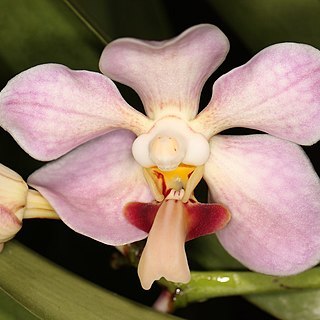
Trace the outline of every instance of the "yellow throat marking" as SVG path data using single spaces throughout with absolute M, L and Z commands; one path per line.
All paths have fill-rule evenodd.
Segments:
M 184 194 L 182 200 L 183 202 L 187 202 L 191 196 L 193 198 L 193 192 L 195 188 L 200 181 L 203 175 L 204 166 L 195 166 L 180 164 L 175 170 L 169 171 L 161 171 L 158 167 L 144 168 L 144 175 L 154 195 L 156 201 L 161 202 L 167 197 L 171 190 L 179 191 L 182 189 L 184 190 Z

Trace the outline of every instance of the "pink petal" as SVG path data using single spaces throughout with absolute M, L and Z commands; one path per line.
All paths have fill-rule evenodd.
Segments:
M 58 157 L 79 145 L 91 139 L 116 128 L 127 128 L 138 134 L 142 132 L 148 121 L 143 115 L 131 107 L 124 101 L 116 87 L 111 80 L 101 74 L 87 71 L 73 71 L 64 66 L 55 64 L 45 64 L 30 69 L 18 75 L 10 81 L 0 94 L 0 124 L 4 129 L 9 131 L 22 147 L 32 156 L 41 160 L 50 160 Z
M 214 85 L 212 100 L 202 113 L 196 118 L 193 125 L 194 129 L 199 130 L 209 137 L 218 132 L 231 127 L 246 127 L 260 130 L 285 139 L 301 144 L 312 144 L 320 139 L 320 51 L 308 45 L 292 43 L 284 43 L 271 46 L 261 51 L 246 64 L 230 72 L 218 79 Z
M 119 245 L 143 239 L 147 234 L 131 225 L 126 219 L 123 213 L 123 208 L 128 202 L 137 201 L 149 202 L 153 199 L 143 175 L 141 167 L 134 160 L 131 153 L 131 146 L 135 136 L 130 131 L 118 130 L 97 138 L 81 146 L 60 159 L 45 166 L 34 173 L 29 178 L 28 183 L 40 191 L 55 209 L 63 221 L 71 228 L 80 233 L 107 244 L 114 245 Z
M 100 62 L 100 70 L 111 78 L 132 87 L 138 93 L 142 100 L 147 114 L 151 119 L 156 119 L 167 113 L 183 113 L 184 118 L 192 119 L 197 113 L 201 90 L 206 80 L 225 58 L 229 48 L 228 38 L 216 27 L 208 24 L 202 24 L 189 29 L 179 36 L 168 41 L 157 42 L 153 41 L 144 41 L 128 38 L 116 40 L 106 47 L 102 54 Z
M 208 184 L 213 200 L 224 204 L 231 211 L 231 220 L 225 229 L 218 232 L 218 237 L 222 244 L 229 253 L 249 268 L 259 272 L 276 275 L 288 275 L 300 272 L 317 264 L 320 259 L 320 182 L 310 162 L 300 147 L 290 142 L 267 135 L 252 135 L 248 136 L 214 136 L 211 141 L 211 155 L 209 161 L 206 165 L 204 178 Z

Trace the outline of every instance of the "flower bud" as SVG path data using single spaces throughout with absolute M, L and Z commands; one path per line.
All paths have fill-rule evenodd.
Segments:
M 22 178 L 22 177 L 12 170 L 1 164 L 0 165 L 0 252 L 3 246 L 3 243 L 9 240 L 15 236 L 22 226 L 22 221 L 25 208 L 28 191 L 28 187 Z

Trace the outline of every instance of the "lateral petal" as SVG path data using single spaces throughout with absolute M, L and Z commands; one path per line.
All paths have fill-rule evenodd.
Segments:
M 64 222 L 75 231 L 109 245 L 121 245 L 143 239 L 147 234 L 129 223 L 124 216 L 123 209 L 128 202 L 137 201 L 147 202 L 152 201 L 152 196 L 142 173 L 142 169 L 134 160 L 131 153 L 131 146 L 135 136 L 132 132 L 125 130 L 116 130 L 86 143 L 58 160 L 47 165 L 32 174 L 28 179 L 28 183 L 39 191 L 50 203 Z
M 64 154 L 82 143 L 115 129 L 126 128 L 138 134 L 142 133 L 147 128 L 149 120 L 139 112 L 128 105 L 121 96 L 118 90 L 112 81 L 101 74 L 87 71 L 74 71 L 62 65 L 54 64 L 44 64 L 32 68 L 19 74 L 8 82 L 7 86 L 0 92 L 0 125 L 12 135 L 26 152 L 37 159 L 46 161 L 54 159 Z
M 201 24 L 187 30 L 177 37 L 167 41 L 145 41 L 128 38 L 119 39 L 112 42 L 104 49 L 100 61 L 100 70 L 110 78 L 132 87 L 139 95 L 144 105 L 147 115 L 153 119 L 158 119 L 167 114 L 177 114 L 188 120 L 194 118 L 198 110 L 201 90 L 206 80 L 225 58 L 229 48 L 228 38 L 217 27 L 207 24 Z
M 251 128 L 266 132 L 278 137 L 290 140 L 296 143 L 309 145 L 317 142 L 320 138 L 320 51 L 308 45 L 293 43 L 282 43 L 265 48 L 244 65 L 231 71 L 220 78 L 214 83 L 212 99 L 208 105 L 191 124 L 196 131 L 203 133 L 207 138 L 223 130 L 233 127 L 244 127 Z
M 290 142 L 267 135 L 251 135 L 249 136 L 216 136 L 211 139 L 211 156 L 205 168 L 204 178 L 208 184 L 213 200 L 224 204 L 230 210 L 232 218 L 227 226 L 217 233 L 219 240 L 229 253 L 249 268 L 258 272 L 276 275 L 288 275 L 298 273 L 317 264 L 320 258 L 320 182 L 310 162 L 300 147 Z

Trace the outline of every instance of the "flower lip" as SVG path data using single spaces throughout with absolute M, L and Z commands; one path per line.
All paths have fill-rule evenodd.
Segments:
M 132 152 L 135 159 L 140 165 L 146 168 L 156 166 L 163 171 L 174 170 L 182 163 L 187 165 L 200 166 L 204 164 L 209 157 L 209 144 L 204 136 L 192 130 L 184 120 L 174 116 L 165 117 L 157 121 L 154 126 L 150 131 L 137 137 L 132 146 Z

